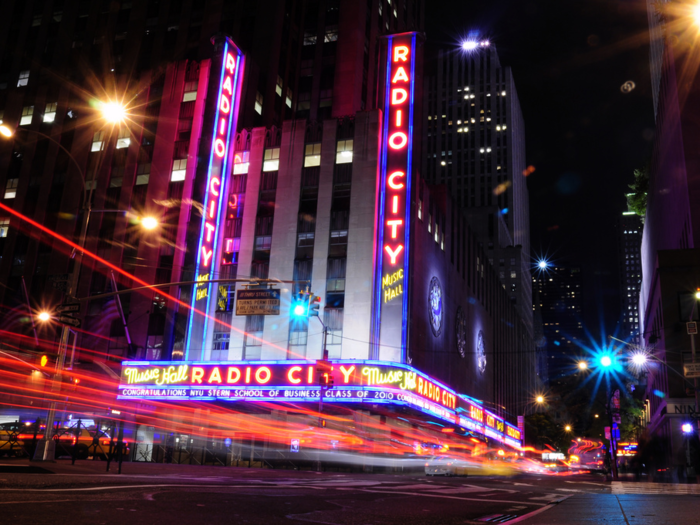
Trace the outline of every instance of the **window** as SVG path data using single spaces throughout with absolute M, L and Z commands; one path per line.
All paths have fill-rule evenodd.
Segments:
M 245 151 L 234 154 L 234 163 L 233 174 L 247 174 L 249 166 L 249 151 Z
M 259 114 L 263 113 L 262 112 L 263 104 L 263 95 L 259 92 L 256 93 L 256 98 L 254 106 L 254 110 Z
M 278 75 L 277 77 L 277 81 L 275 91 L 277 95 L 281 97 L 283 92 L 283 81 L 282 77 Z
M 419 220 L 422 220 L 422 200 L 418 200 L 417 212 L 417 216 Z
M 7 237 L 9 229 L 10 223 L 10 219 L 8 218 L 0 218 L 0 238 L 4 238 Z
M 230 332 L 214 332 L 213 337 L 213 342 L 211 356 L 211 361 L 216 361 L 227 360 L 230 342 Z
M 289 346 L 306 346 L 308 333 L 306 330 L 290 330 Z M 291 356 L 298 358 L 304 356 L 295 355 Z
M 14 199 L 16 196 L 19 179 L 17 178 L 7 179 L 5 194 L 4 195 L 4 199 Z
M 271 248 L 271 236 L 259 236 L 255 238 L 255 251 L 269 251 Z
M 353 139 L 338 141 L 337 145 L 336 164 L 351 163 L 353 158 Z
M 130 132 L 128 127 L 125 126 L 119 130 L 118 139 L 117 138 L 116 149 L 127 148 L 130 144 Z
M 338 27 L 336 26 L 330 26 L 326 28 L 326 29 L 324 37 L 324 43 L 333 42 L 337 41 L 338 39 Z
M 305 233 L 298 233 L 298 247 L 312 247 L 314 244 L 315 232 L 309 232 Z
M 54 122 L 56 115 L 57 107 L 57 103 L 47 103 L 43 117 L 44 123 L 50 123 Z
M 100 151 L 104 149 L 104 131 L 98 131 L 94 133 L 91 149 L 91 153 L 92 152 Z
M 171 174 L 171 182 L 184 181 L 186 177 L 187 159 L 175 159 L 173 162 L 173 166 Z
M 303 46 L 315 45 L 317 42 L 317 36 L 309 32 L 305 32 L 304 35 L 303 42 Z
M 304 167 L 311 167 L 320 166 L 321 154 L 321 146 L 320 142 L 315 144 L 307 144 L 305 147 L 305 152 Z
M 150 172 L 151 164 L 147 163 L 148 164 L 139 164 L 137 168 L 137 174 L 135 182 L 136 186 L 148 184 L 150 176 Z
M 222 257 L 222 265 L 229 265 L 238 263 L 238 254 L 240 250 L 240 237 L 235 238 L 224 238 L 224 245 Z
M 261 355 L 263 331 L 264 325 L 264 316 L 260 315 L 251 315 L 246 317 L 244 348 L 244 360 L 260 359 Z
M 197 81 L 191 81 L 185 83 L 184 93 L 182 102 L 186 102 L 195 101 L 197 96 Z
M 430 233 L 432 230 L 432 215 L 433 214 L 429 213 L 428 218 L 428 232 Z
M 280 148 L 273 148 L 269 149 L 266 149 L 264 153 L 263 172 L 278 171 L 279 167 L 279 158 Z
M 517 272 L 515 270 L 511 270 L 510 273 L 510 278 L 514 279 L 517 278 Z
M 21 117 L 19 125 L 22 126 L 26 125 L 30 125 L 32 121 L 34 106 L 25 106 L 23 108 Z
M 17 87 L 27 86 L 28 84 L 28 80 L 30 75 L 30 71 L 28 70 L 22 70 L 24 71 L 20 71 L 18 80 L 17 85 Z
M 3 122 L 4 116 L 4 110 L 0 110 L 0 124 L 4 123 Z
M 285 102 L 287 106 L 287 107 L 291 108 L 292 107 L 292 103 L 293 93 L 292 89 L 288 88 L 287 89 L 286 98 Z
M 436 243 L 439 241 L 439 225 L 437 221 L 436 220 L 435 227 L 435 232 L 434 239 Z

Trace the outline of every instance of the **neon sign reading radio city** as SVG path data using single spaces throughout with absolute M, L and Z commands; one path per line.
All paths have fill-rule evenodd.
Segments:
M 217 82 L 217 96 L 212 101 L 217 105 L 205 108 L 205 122 L 211 122 L 211 143 L 206 181 L 201 180 L 197 174 L 196 185 L 203 184 L 203 214 L 197 251 L 195 279 L 198 283 L 195 287 L 192 299 L 192 308 L 190 312 L 186 348 L 186 358 L 189 352 L 192 337 L 197 339 L 206 337 L 207 316 L 203 321 L 203 328 L 193 329 L 195 310 L 208 313 L 211 287 L 210 279 L 214 270 L 220 219 L 224 199 L 227 176 L 230 169 L 232 136 L 235 132 L 238 114 L 239 96 L 242 81 L 243 55 L 227 37 L 222 45 L 220 68 L 215 68 L 213 61 L 210 82 Z
M 408 305 L 408 258 L 410 235 L 410 203 L 413 155 L 412 150 L 413 136 L 416 33 L 404 33 L 387 37 L 387 44 L 381 143 L 381 151 L 379 161 L 379 182 L 377 232 L 375 251 L 376 268 L 375 272 L 374 297 L 373 339 L 380 348 L 378 358 L 402 361 L 406 345 L 405 311 Z M 391 348 L 396 348 L 400 340 L 401 355 L 393 355 Z

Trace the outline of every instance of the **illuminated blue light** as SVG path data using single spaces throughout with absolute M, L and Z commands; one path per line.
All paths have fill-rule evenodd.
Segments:
M 301 316 L 306 316 L 307 312 L 307 309 L 305 305 L 299 303 L 294 306 L 293 310 L 293 314 L 296 316 L 303 317 Z
M 508 208 L 504 208 L 501 210 L 501 214 L 506 215 L 509 211 L 509 209 Z
M 688 423 L 684 423 L 682 426 L 682 431 L 687 434 L 692 433 L 693 429 L 693 428 L 692 424 Z
M 540 260 L 538 263 L 538 267 L 541 269 L 546 269 L 549 265 L 549 263 L 545 260 Z
M 653 393 L 658 397 L 662 398 L 666 397 L 665 393 L 661 391 L 657 390 L 654 390 Z
M 604 367 L 610 367 L 612 364 L 612 360 L 610 356 L 605 355 L 600 358 L 600 364 Z
M 478 48 L 479 44 L 478 42 L 471 40 L 467 40 L 462 43 L 462 48 L 467 51 L 472 51 Z

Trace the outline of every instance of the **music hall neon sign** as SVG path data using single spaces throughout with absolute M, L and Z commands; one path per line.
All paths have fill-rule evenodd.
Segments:
M 405 33 L 387 37 L 387 56 L 384 91 L 384 106 L 378 179 L 378 221 L 376 226 L 373 337 L 376 357 L 383 360 L 404 362 L 405 358 L 407 330 L 408 286 L 408 259 L 410 235 L 410 202 L 412 174 L 416 33 Z
M 218 84 L 217 95 L 212 102 L 216 104 L 204 110 L 213 112 L 210 122 L 212 134 L 203 203 L 203 213 L 197 250 L 197 255 L 194 276 L 198 283 L 194 288 L 189 315 L 185 353 L 185 359 L 189 358 L 190 348 L 194 342 L 195 347 L 204 348 L 204 339 L 207 333 L 208 319 L 205 315 L 201 327 L 194 328 L 196 316 L 195 310 L 208 313 L 210 304 L 212 285 L 208 281 L 212 279 L 215 265 L 222 211 L 231 161 L 232 141 L 236 128 L 244 62 L 243 53 L 226 37 L 218 66 L 215 70 L 213 61 L 210 82 L 216 80 Z

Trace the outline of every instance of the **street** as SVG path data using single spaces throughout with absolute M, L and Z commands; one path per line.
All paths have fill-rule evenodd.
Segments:
M 262 524 L 318 523 L 340 525 L 464 524 L 469 523 L 587 524 L 591 523 L 636 524 L 682 524 L 700 523 L 697 513 L 698 485 L 668 485 L 640 483 L 607 483 L 599 475 L 490 477 L 428 477 L 416 475 L 351 474 L 346 473 L 145 464 L 131 463 L 123 465 L 123 474 L 105 473 L 105 462 L 82 461 L 73 466 L 66 461 L 45 464 L 13 461 L 0 464 L 0 500 L 4 517 L 14 524 L 123 524 L 126 519 L 130 525 L 176 522 L 180 523 L 215 524 L 224 522 Z

